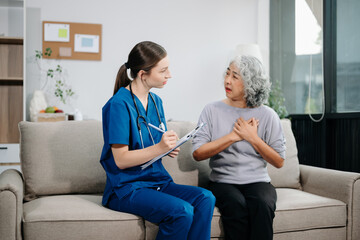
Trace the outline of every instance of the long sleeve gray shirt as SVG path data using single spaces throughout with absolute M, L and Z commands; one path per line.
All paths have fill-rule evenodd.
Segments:
M 245 121 L 253 117 L 259 120 L 258 135 L 261 139 L 276 151 L 285 160 L 285 140 L 280 120 L 278 116 L 274 110 L 264 105 L 256 108 L 239 108 L 228 105 L 221 101 L 217 101 L 206 105 L 201 114 L 198 122 L 207 123 L 197 134 L 193 139 L 193 152 L 197 150 L 202 145 L 220 138 L 230 133 L 233 129 L 235 121 L 241 116 Z M 210 166 L 212 170 L 210 176 L 210 180 L 216 182 L 235 184 L 245 184 L 257 182 L 270 182 L 271 180 L 266 169 L 267 163 L 258 152 L 256 152 L 252 145 L 245 140 L 234 143 L 224 150 L 210 158 Z

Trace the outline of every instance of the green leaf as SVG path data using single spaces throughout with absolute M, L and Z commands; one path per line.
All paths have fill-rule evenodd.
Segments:
M 52 69 L 48 69 L 47 74 L 48 77 L 49 75 L 52 79 L 54 75 L 53 74 L 54 70 Z
M 62 72 L 62 67 L 59 65 L 57 65 L 57 67 L 56 71 L 60 73 Z
M 41 59 L 43 55 L 41 51 L 37 50 L 35 50 L 36 55 L 34 56 L 38 59 Z
M 51 48 L 46 48 L 45 51 L 44 55 L 49 56 L 51 56 L 52 52 Z

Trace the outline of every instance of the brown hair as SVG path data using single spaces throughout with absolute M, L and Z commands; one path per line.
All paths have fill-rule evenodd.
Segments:
M 145 41 L 139 43 L 135 45 L 129 54 L 127 63 L 124 63 L 120 68 L 117 75 L 113 94 L 115 95 L 118 90 L 122 87 L 125 87 L 129 85 L 131 81 L 127 74 L 127 70 L 129 67 L 132 78 L 136 78 L 137 74 L 141 70 L 148 72 L 161 60 L 166 57 L 167 53 L 165 49 L 161 46 L 153 42 L 149 41 Z

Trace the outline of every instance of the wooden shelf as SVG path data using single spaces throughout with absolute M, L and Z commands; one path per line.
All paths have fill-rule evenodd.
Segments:
M 1 128 L 0 137 L 0 143 L 19 143 L 19 137 L 18 123 L 23 120 L 23 38 L 16 38 L 0 37 L 0 110 L 0 130 Z
M 1 77 L 0 75 L 0 81 L 23 81 L 23 78 L 21 77 Z
M 8 81 L 20 81 L 23 77 L 23 44 L 14 44 L 20 39 L 16 39 L 0 38 L 0 39 L 4 41 L 0 41 L 0 79 Z
M 0 37 L 0 44 L 8 44 L 23 45 L 23 38 L 6 37 Z

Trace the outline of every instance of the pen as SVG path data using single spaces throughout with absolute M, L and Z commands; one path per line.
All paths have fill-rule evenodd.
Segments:
M 157 127 L 150 123 L 148 123 L 149 126 L 163 133 L 165 133 L 165 131 Z

